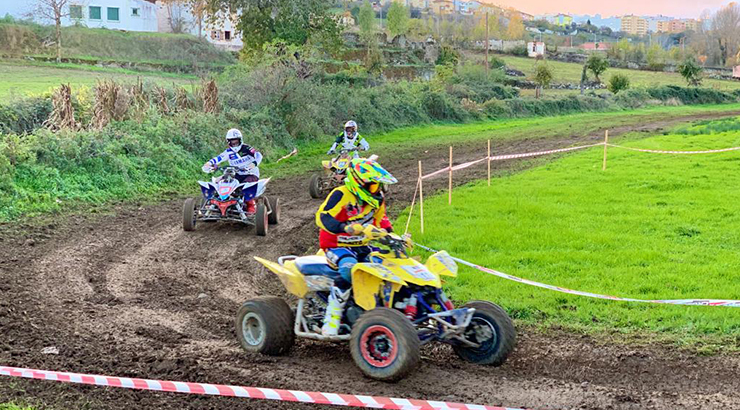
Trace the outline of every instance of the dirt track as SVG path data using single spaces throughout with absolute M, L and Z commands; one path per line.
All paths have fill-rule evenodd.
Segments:
M 14 225 L 0 230 L 0 364 L 45 369 L 164 379 L 452 401 L 542 409 L 636 409 L 717 408 L 740 409 L 740 356 L 695 357 L 657 346 L 631 347 L 604 345 L 583 336 L 521 332 L 516 352 L 502 368 L 486 368 L 463 363 L 446 347 L 426 348 L 421 369 L 397 385 L 366 380 L 354 366 L 345 345 L 299 341 L 289 356 L 275 358 L 249 355 L 239 349 L 233 330 L 233 316 L 244 299 L 261 294 L 282 294 L 281 284 L 251 259 L 255 255 L 271 258 L 315 250 L 316 232 L 312 217 L 319 202 L 308 198 L 304 177 L 276 181 L 269 190 L 283 201 L 282 223 L 265 238 L 256 238 L 250 228 L 222 225 L 200 225 L 194 234 L 181 231 L 180 200 L 144 207 L 129 205 L 116 207 L 114 216 L 69 219 L 47 226 L 35 226 L 20 234 Z M 230 409 L 315 408 L 304 405 L 143 392 L 0 378 L 0 402 L 35 398 L 56 408 L 167 408 Z M 392 190 L 396 210 L 411 199 L 417 159 L 388 153 L 384 162 L 401 183 Z M 511 153 L 561 147 L 602 138 L 578 136 L 497 143 L 494 147 L 496 153 Z M 428 171 L 446 166 L 446 147 L 422 153 Z M 655 131 L 682 121 L 671 120 L 611 131 L 612 136 L 635 130 Z M 454 175 L 461 182 L 484 176 L 483 165 Z M 497 171 L 520 169 L 523 162 L 494 162 Z M 458 163 L 481 156 L 456 149 Z M 46 346 L 57 346 L 59 355 L 41 354 Z M 683 121 L 712 117 L 705 115 L 686 117 Z M 445 186 L 446 179 L 430 183 Z

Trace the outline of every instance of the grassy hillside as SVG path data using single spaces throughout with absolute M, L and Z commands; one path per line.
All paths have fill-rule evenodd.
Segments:
M 686 82 L 679 74 L 675 73 L 655 72 L 614 68 L 610 68 L 601 76 L 604 83 L 614 74 L 623 74 L 630 78 L 633 87 L 652 87 L 666 85 L 671 85 L 686 86 Z M 568 63 L 556 61 L 547 61 L 551 67 L 555 76 L 553 81 L 557 83 L 580 83 L 582 71 L 582 65 L 573 63 Z M 530 58 L 507 56 L 498 56 L 506 62 L 507 66 L 523 72 L 529 77 L 533 75 L 535 60 Z M 720 90 L 729 91 L 740 89 L 740 81 L 705 79 L 703 85 L 709 87 Z M 589 73 L 590 77 L 593 78 L 593 74 Z
M 643 299 L 673 299 L 696 298 L 740 299 L 740 237 L 736 228 L 740 220 L 736 205 L 740 200 L 740 192 L 733 188 L 740 183 L 737 152 L 702 155 L 656 155 L 610 148 L 607 172 L 601 171 L 602 147 L 582 152 L 510 177 L 495 180 L 491 187 L 480 181 L 453 192 L 453 206 L 448 206 L 446 195 L 425 201 L 425 234 L 419 234 L 418 216 L 411 223 L 416 241 L 470 261 L 531 280 L 584 291 Z M 597 300 L 540 289 L 494 277 L 464 267 L 459 280 L 448 283 L 453 296 L 458 300 L 483 299 L 499 302 L 517 318 L 529 324 L 569 328 L 588 332 L 645 333 L 680 343 L 705 344 L 740 337 L 740 319 L 735 308 L 667 306 Z M 646 139 L 638 135 L 624 145 L 650 149 L 691 150 L 718 149 L 740 145 L 740 118 L 705 124 Z
M 196 76 L 191 75 L 160 73 L 139 73 L 131 70 L 119 69 L 109 69 L 69 64 L 40 64 L 30 65 L 12 61 L 0 62 L 0 98 L 6 98 L 14 96 L 43 94 L 60 85 L 70 83 L 74 90 L 84 86 L 93 87 L 99 79 L 114 79 L 120 82 L 134 82 L 140 77 L 142 81 L 156 83 L 164 86 L 173 84 L 186 85 L 199 80 Z
M 63 57 L 80 61 L 95 63 L 107 61 L 124 63 L 128 65 L 147 64 L 162 68 L 164 71 L 193 72 L 195 67 L 202 69 L 217 69 L 233 63 L 236 59 L 231 53 L 219 50 L 205 40 L 189 35 L 180 35 L 160 33 L 128 32 L 104 29 L 95 29 L 80 27 L 65 27 L 62 31 Z M 0 20 L 0 54 L 15 57 L 27 56 L 52 57 L 55 52 L 54 47 L 44 45 L 46 41 L 54 38 L 53 27 L 34 24 L 11 22 Z

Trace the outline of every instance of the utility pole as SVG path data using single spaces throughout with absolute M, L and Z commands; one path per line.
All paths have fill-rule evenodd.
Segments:
M 486 74 L 488 78 L 489 72 L 489 49 L 490 45 L 489 34 L 489 14 L 487 11 L 485 16 L 486 32 L 486 40 L 485 44 L 486 50 L 485 56 L 486 62 L 485 60 Z

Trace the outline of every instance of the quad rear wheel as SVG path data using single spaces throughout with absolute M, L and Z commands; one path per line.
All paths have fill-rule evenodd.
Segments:
M 194 231 L 196 223 L 195 204 L 195 198 L 188 198 L 184 201 L 182 213 L 183 221 L 183 227 L 184 231 Z
M 465 331 L 466 340 L 479 344 L 478 348 L 461 344 L 452 346 L 454 350 L 459 357 L 469 362 L 473 363 L 497 366 L 502 365 L 513 350 L 516 342 L 516 333 L 512 321 L 504 310 L 497 305 L 486 301 L 471 301 L 462 307 L 467 308 L 476 308 L 471 322 Z
M 403 378 L 416 368 L 420 360 L 420 342 L 416 330 L 409 320 L 400 312 L 389 308 L 379 307 L 362 315 L 355 324 L 352 330 L 350 342 L 350 350 L 355 363 L 366 376 L 378 380 L 392 382 Z
M 293 312 L 283 299 L 276 297 L 269 296 L 258 298 L 245 302 L 238 311 L 236 318 L 236 327 L 237 337 L 241 345 L 246 351 L 268 355 L 278 355 L 286 353 L 294 344 L 295 336 L 293 329 Z
M 269 224 L 274 225 L 279 223 L 280 209 L 280 205 L 279 198 L 275 197 L 271 197 L 273 198 L 268 198 L 268 202 L 270 206 L 270 212 L 268 216 L 268 220 Z

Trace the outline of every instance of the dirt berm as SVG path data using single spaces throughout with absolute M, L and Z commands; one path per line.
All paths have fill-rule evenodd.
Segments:
M 244 300 L 256 295 L 283 293 L 280 283 L 251 259 L 256 255 L 269 258 L 315 250 L 317 233 L 313 220 L 319 202 L 309 198 L 305 177 L 277 180 L 268 190 L 283 201 L 282 222 L 264 238 L 256 237 L 249 227 L 201 224 L 195 232 L 185 233 L 180 225 L 181 199 L 150 206 L 131 204 L 116 206 L 112 215 L 68 216 L 49 224 L 5 224 L 0 232 L 0 365 L 134 377 L 451 401 L 541 409 L 740 409 L 740 357 L 729 355 L 702 357 L 681 353 L 668 347 L 601 344 L 591 338 L 554 331 L 546 335 L 523 330 L 512 358 L 501 368 L 481 367 L 460 362 L 446 346 L 426 348 L 419 371 L 395 385 L 366 380 L 353 364 L 346 345 L 299 341 L 289 356 L 267 357 L 245 354 L 238 346 L 233 327 L 234 314 Z M 0 403 L 19 399 L 59 409 L 246 409 L 307 408 L 316 406 L 100 388 L 0 377 Z M 393 209 L 397 212 L 410 200 L 417 171 L 416 160 L 420 154 L 428 171 L 446 166 L 446 146 L 410 155 L 386 153 L 380 158 L 401 182 L 393 188 Z M 493 150 L 501 154 L 556 148 L 601 139 L 601 132 L 590 136 L 580 135 L 496 143 Z M 611 130 L 613 136 L 629 131 L 654 131 L 686 121 L 720 116 L 704 115 Z M 455 174 L 460 183 L 484 176 L 485 165 Z M 494 162 L 495 171 L 522 169 L 527 163 L 515 161 Z M 456 146 L 456 163 L 481 156 Z M 432 190 L 447 185 L 445 177 L 424 185 Z M 42 354 L 42 348 L 56 346 L 60 354 Z

